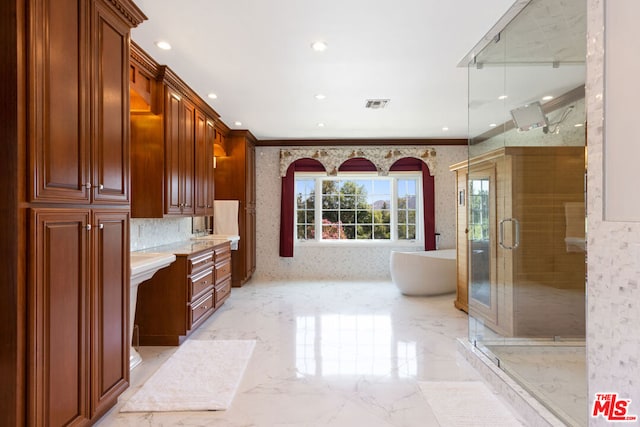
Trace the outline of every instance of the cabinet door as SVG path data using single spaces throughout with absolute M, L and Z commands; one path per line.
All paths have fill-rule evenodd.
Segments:
M 92 30 L 93 77 L 92 122 L 92 182 L 93 200 L 97 202 L 129 204 L 129 88 L 128 75 L 129 49 L 128 27 L 107 7 L 99 2 L 94 2 Z
M 180 214 L 182 202 L 180 198 L 180 132 L 181 100 L 180 96 L 167 89 L 165 111 L 165 205 L 165 213 L 170 214 Z
M 195 140 L 195 214 L 203 216 L 212 214 L 212 202 L 210 198 L 210 189 L 213 184 L 211 180 L 212 176 L 212 152 L 213 140 L 210 139 L 211 135 L 210 131 L 213 127 L 210 121 L 207 120 L 206 116 L 199 111 L 196 111 Z
M 125 211 L 95 210 L 93 216 L 93 252 L 94 258 L 92 276 L 92 289 L 91 296 L 92 302 L 91 383 L 92 387 L 91 412 L 92 417 L 102 414 L 116 402 L 118 395 L 128 387 L 129 379 L 129 284 L 129 213 Z
M 76 0 L 43 0 L 31 2 L 28 9 L 30 26 L 27 38 L 31 41 L 27 55 L 28 72 L 27 83 L 28 102 L 29 174 L 32 181 L 28 188 L 31 201 L 51 201 L 67 203 L 89 203 L 90 198 L 89 159 L 89 143 L 90 139 L 89 122 L 89 91 L 90 85 L 88 61 L 88 43 L 89 17 L 88 2 Z
M 29 356 L 28 401 L 30 406 L 28 410 L 29 425 L 54 426 L 81 424 L 90 419 L 88 399 L 89 323 L 88 255 L 89 229 L 89 210 L 59 209 L 32 209 L 30 239 L 34 254 L 28 295 L 29 317 L 28 352 Z
M 166 181 L 165 196 L 165 214 L 192 215 L 194 211 L 193 175 L 194 171 L 195 106 L 170 89 L 167 89 L 165 112 L 165 177 Z
M 181 150 L 180 148 L 181 182 L 181 192 L 182 206 L 181 213 L 185 215 L 192 215 L 195 213 L 194 192 L 194 162 L 195 140 L 195 117 L 196 109 L 194 105 L 185 99 L 182 100 L 182 134 L 180 140 Z

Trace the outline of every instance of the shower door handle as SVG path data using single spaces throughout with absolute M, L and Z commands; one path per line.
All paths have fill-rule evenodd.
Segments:
M 507 250 L 512 250 L 517 248 L 520 243 L 519 239 L 520 231 L 519 221 L 514 218 L 506 218 L 501 220 L 499 224 L 499 245 L 503 248 Z M 504 244 L 504 222 L 512 222 L 515 226 L 515 231 L 514 240 L 511 247 Z

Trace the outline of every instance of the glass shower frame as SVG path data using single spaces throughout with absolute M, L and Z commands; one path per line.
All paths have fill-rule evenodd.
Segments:
M 469 129 L 467 200 L 467 248 L 468 252 L 469 340 L 501 368 L 569 425 L 581 425 L 586 414 L 586 370 L 582 379 L 567 378 L 565 382 L 585 395 L 585 410 L 580 415 L 554 397 L 546 395 L 539 385 L 525 375 L 527 359 L 558 360 L 557 364 L 584 364 L 586 277 L 585 159 L 586 149 L 584 88 L 586 51 L 586 1 L 533 0 L 523 7 L 523 2 L 517 2 L 520 9 L 502 28 L 493 28 L 489 43 L 471 57 L 468 65 Z

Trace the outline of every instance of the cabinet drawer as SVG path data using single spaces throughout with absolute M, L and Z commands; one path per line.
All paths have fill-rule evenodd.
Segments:
M 206 290 L 211 288 L 214 284 L 213 277 L 213 268 L 209 268 L 201 272 L 194 275 L 189 279 L 190 285 L 190 300 L 196 299 Z
M 220 284 L 216 284 L 215 289 L 215 307 L 217 308 L 230 296 L 231 290 L 231 279 L 229 278 Z
M 213 291 L 205 296 L 196 303 L 192 304 L 191 309 L 190 329 L 193 329 L 193 325 L 199 321 L 204 315 L 213 311 L 214 307 L 214 298 Z
M 217 283 L 224 280 L 229 277 L 230 277 L 231 273 L 231 261 L 229 260 L 215 266 L 215 277 L 216 283 Z
M 198 272 L 202 270 L 208 266 L 213 263 L 213 251 L 205 251 L 207 252 L 200 253 L 194 256 L 189 259 L 188 269 L 188 273 L 191 274 Z
M 230 245 L 226 243 L 223 247 L 219 247 L 215 249 L 215 262 L 218 263 L 226 259 L 230 259 L 231 257 Z

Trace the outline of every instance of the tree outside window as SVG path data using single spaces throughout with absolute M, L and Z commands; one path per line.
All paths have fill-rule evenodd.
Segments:
M 297 240 L 396 240 L 416 240 L 418 209 L 417 203 L 418 177 L 409 178 L 342 178 L 336 179 L 324 177 L 312 178 L 296 178 L 297 220 Z M 316 224 L 321 224 L 320 239 L 316 235 Z M 317 191 L 320 195 L 319 200 L 315 197 Z

